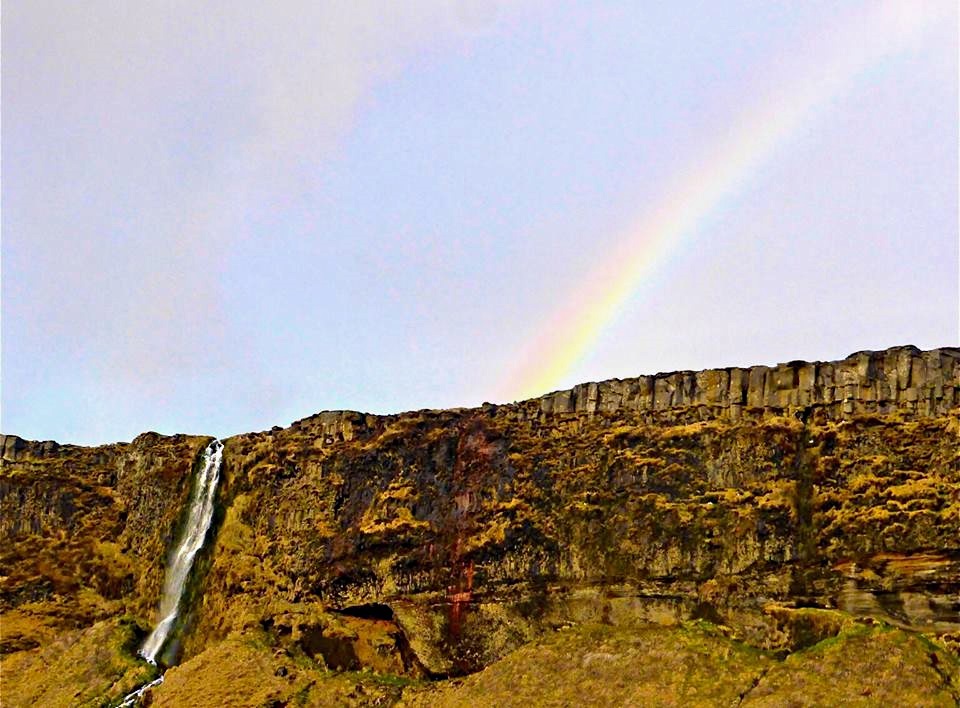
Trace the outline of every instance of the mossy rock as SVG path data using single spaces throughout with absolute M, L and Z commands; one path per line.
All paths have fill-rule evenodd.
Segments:
M 54 642 L 43 647 L 6 656 L 2 663 L 3 687 L 3 705 L 8 708 L 41 706 L 46 708 L 114 705 L 128 693 L 156 677 L 156 668 L 135 657 L 135 651 L 139 638 L 135 625 L 127 619 L 115 619 L 97 623 L 88 628 L 63 635 Z
M 655 706 L 659 705 L 710 706 L 735 704 L 753 685 L 754 680 L 776 661 L 767 653 L 731 640 L 710 624 L 704 622 L 675 629 L 653 628 L 627 630 L 601 625 L 580 626 L 559 631 L 537 643 L 526 646 L 480 672 L 464 679 L 446 682 L 431 691 L 406 694 L 404 705 L 417 706 Z
M 884 625 L 873 626 L 858 624 L 805 650 L 792 654 L 765 674 L 744 700 L 744 706 L 837 706 L 841 705 L 954 707 L 960 704 L 960 665 L 948 651 L 920 635 Z

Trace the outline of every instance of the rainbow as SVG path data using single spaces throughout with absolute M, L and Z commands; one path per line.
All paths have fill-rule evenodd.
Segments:
M 517 400 L 543 394 L 565 383 L 575 367 L 594 347 L 606 328 L 617 318 L 637 290 L 675 253 L 698 236 L 700 226 L 724 200 L 734 195 L 763 163 L 822 108 L 852 84 L 860 75 L 883 60 L 914 44 L 937 15 L 931 3 L 915 0 L 896 0 L 872 4 L 866 12 L 859 12 L 823 40 L 798 49 L 802 58 L 817 57 L 804 71 L 786 81 L 733 124 L 734 130 L 650 211 L 626 230 L 617 249 L 587 277 L 582 287 L 546 321 L 541 331 L 526 343 L 516 361 L 520 362 L 501 387 L 501 400 Z

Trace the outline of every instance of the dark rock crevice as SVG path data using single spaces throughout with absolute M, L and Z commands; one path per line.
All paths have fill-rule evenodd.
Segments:
M 770 671 L 774 665 L 770 665 L 759 671 L 753 679 L 750 686 L 746 690 L 739 694 L 737 705 L 739 706 L 743 704 L 750 694 L 753 691 L 758 687 L 763 679 Z

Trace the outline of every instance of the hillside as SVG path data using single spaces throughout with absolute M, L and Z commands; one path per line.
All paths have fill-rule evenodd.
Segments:
M 587 384 L 520 403 L 380 416 L 344 411 L 319 413 L 289 426 L 225 439 L 215 519 L 189 581 L 182 617 L 163 661 L 174 665 L 148 699 L 159 705 L 214 703 L 244 705 L 569 705 L 593 705 L 866 704 L 956 705 L 960 684 L 960 349 L 899 348 L 859 353 L 840 361 L 674 373 Z M 157 672 L 135 656 L 138 645 L 156 622 L 166 560 L 181 531 L 190 488 L 209 437 L 146 433 L 129 442 L 89 448 L 3 436 L 0 480 L 3 705 L 97 705 L 118 699 Z

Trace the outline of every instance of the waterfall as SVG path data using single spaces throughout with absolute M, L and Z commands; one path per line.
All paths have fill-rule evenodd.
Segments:
M 158 655 L 167 641 L 177 619 L 183 594 L 197 553 L 202 547 L 214 514 L 214 498 L 219 477 L 224 445 L 216 439 L 208 445 L 203 454 L 203 467 L 198 477 L 190 500 L 186 526 L 166 573 L 160 608 L 161 621 L 153 630 L 140 649 L 140 655 L 152 664 L 156 664 Z

